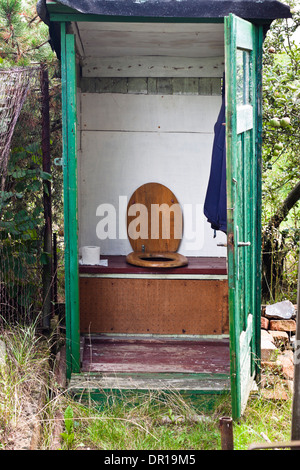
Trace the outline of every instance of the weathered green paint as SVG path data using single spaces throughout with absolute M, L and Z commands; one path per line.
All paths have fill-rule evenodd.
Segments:
M 72 372 L 79 372 L 80 366 L 80 343 L 79 320 L 79 284 L 78 261 L 78 231 L 77 208 L 77 146 L 76 125 L 77 121 L 76 102 L 76 81 L 75 40 L 74 36 L 70 34 L 66 34 L 66 27 L 64 22 L 61 26 L 61 42 L 62 56 L 61 60 L 62 76 L 62 114 L 63 136 L 63 165 L 64 187 L 64 219 L 65 241 L 65 288 L 66 320 L 67 364 L 67 376 L 70 377 Z
M 221 393 L 213 391 L 205 393 L 201 393 L 181 391 L 173 391 L 169 389 L 158 391 L 126 389 L 128 390 L 111 390 L 89 391 L 86 390 L 73 392 L 71 391 L 70 395 L 74 399 L 86 404 L 93 403 L 99 410 L 104 410 L 111 406 L 112 408 L 117 403 L 124 406 L 124 402 L 128 408 L 142 405 L 146 402 L 156 404 L 161 401 L 162 397 L 169 397 L 170 400 L 176 400 L 176 396 L 200 414 L 204 414 L 211 415 L 220 408 L 221 403 L 223 407 L 225 402 L 230 404 L 230 394 L 226 391 Z
M 261 69 L 258 70 L 257 53 L 261 43 L 257 40 L 261 33 L 259 28 L 230 14 L 225 20 L 225 51 L 226 73 L 226 93 L 227 194 L 228 214 L 228 271 L 229 293 L 230 329 L 232 412 L 234 418 L 239 418 L 246 403 L 256 368 L 256 355 L 259 349 L 257 345 L 257 332 L 260 315 L 257 284 L 260 283 L 260 273 L 257 262 L 260 249 L 258 235 L 260 231 L 259 215 L 260 199 L 259 200 L 260 173 L 258 169 L 260 147 L 257 135 L 258 122 L 257 117 L 257 103 L 260 91 L 258 85 Z M 238 61 L 243 59 L 240 68 Z
M 186 401 L 191 403 L 194 408 L 203 411 L 212 411 L 218 400 L 228 397 L 228 401 L 230 401 L 230 380 L 229 376 L 224 374 L 158 373 L 123 373 L 109 374 L 82 373 L 80 374 L 73 374 L 69 386 L 69 392 L 74 398 L 78 397 L 82 401 L 88 401 L 92 400 L 100 406 L 112 404 L 119 400 L 123 403 L 125 398 L 127 403 L 134 405 L 141 403 L 146 399 L 153 399 L 155 402 L 155 397 L 163 395 L 180 396 Z

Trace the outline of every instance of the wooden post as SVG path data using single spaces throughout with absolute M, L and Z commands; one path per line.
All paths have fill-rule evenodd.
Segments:
M 256 312 L 254 316 L 255 340 L 255 344 L 253 358 L 253 362 L 256 373 L 256 380 L 258 384 L 261 379 L 261 292 L 262 266 L 262 256 L 261 252 L 262 240 L 261 232 L 262 221 L 261 223 L 262 215 L 262 118 L 263 114 L 262 103 L 262 89 L 263 45 L 263 26 L 257 26 L 256 41 L 256 98 L 255 98 L 257 126 L 256 143 L 256 159 L 255 169 L 256 173 L 255 186 L 255 196 L 256 194 L 254 215 L 255 217 L 254 223 L 255 231 L 254 236 L 256 249 L 253 253 L 254 258 L 253 269 L 254 269 L 253 276 L 255 280 L 254 285 L 254 311 Z
M 53 235 L 53 302 L 54 306 L 53 310 L 55 315 L 57 313 L 58 305 L 58 295 L 57 286 L 58 278 L 57 271 L 58 267 L 57 252 L 57 235 L 55 232 Z
M 299 255 L 298 274 L 298 283 L 297 292 L 298 296 L 297 301 L 297 313 L 296 336 L 295 348 L 294 371 L 294 390 L 293 397 L 292 418 L 292 422 L 291 439 L 300 441 L 300 324 L 299 320 L 300 298 L 300 257 Z M 300 447 L 296 449 L 300 450 Z
M 228 417 L 224 417 L 220 418 L 219 423 L 221 434 L 221 449 L 224 450 L 234 450 L 233 435 L 233 422 L 232 418 Z
M 43 281 L 43 301 L 42 322 L 42 326 L 45 330 L 50 328 L 50 321 L 52 309 L 52 223 L 51 200 L 51 183 L 49 179 L 44 181 L 43 197 L 45 226 L 44 227 L 44 252 L 46 255 L 46 259 L 44 260 L 42 277 Z M 49 80 L 47 68 L 42 63 L 40 77 L 42 101 L 42 167 L 44 172 L 51 173 L 50 148 L 50 124 L 49 101 Z

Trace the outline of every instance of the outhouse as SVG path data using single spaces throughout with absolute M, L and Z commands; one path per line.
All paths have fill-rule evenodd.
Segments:
M 262 57 L 264 37 L 274 19 L 291 17 L 289 7 L 275 0 L 71 0 L 51 1 L 39 0 L 38 13 L 49 26 L 51 43 L 61 61 L 63 145 L 67 374 L 70 386 L 84 389 L 91 382 L 94 390 L 123 390 L 175 389 L 188 396 L 200 397 L 227 392 L 231 394 L 233 418 L 240 417 L 260 368 L 260 343 L 261 225 Z M 149 229 L 148 211 L 163 205 L 169 212 L 169 235 L 163 235 L 160 225 L 164 215 L 162 210 Z M 179 207 L 180 233 L 175 236 L 177 225 L 174 206 Z M 145 209 L 148 217 L 140 217 Z

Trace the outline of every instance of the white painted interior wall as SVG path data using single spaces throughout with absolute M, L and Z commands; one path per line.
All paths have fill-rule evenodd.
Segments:
M 126 255 L 132 250 L 126 235 L 126 201 L 139 186 L 148 182 L 157 182 L 165 185 L 173 191 L 184 211 L 184 234 L 179 252 L 187 256 L 226 256 L 226 248 L 216 246 L 227 241 L 225 234 L 219 233 L 214 239 L 214 233 L 203 214 L 203 206 L 209 177 L 213 140 L 213 129 L 221 104 L 221 96 L 185 95 L 165 95 L 106 93 L 82 93 L 78 92 L 78 132 L 79 246 L 90 245 L 100 245 L 102 255 Z M 224 66 L 224 26 L 220 23 L 163 23 L 82 22 L 72 25 L 76 35 L 76 42 L 81 61 L 81 77 L 222 77 Z M 104 216 L 97 216 L 97 208 L 103 204 L 109 204 L 116 212 L 116 238 L 98 239 L 96 230 Z M 124 207 L 118 207 L 121 195 Z M 194 239 L 189 239 L 197 229 Z
M 132 250 L 126 235 L 126 208 L 123 204 L 139 186 L 148 182 L 157 182 L 165 185 L 173 191 L 184 211 L 184 233 L 179 252 L 187 256 L 226 256 L 226 248 L 217 246 L 218 243 L 226 243 L 226 236 L 218 231 L 216 238 L 203 213 L 203 206 L 209 177 L 213 140 L 213 130 L 221 105 L 221 96 L 178 95 L 106 94 L 78 93 L 79 125 L 78 185 L 79 193 L 79 246 L 92 245 L 100 245 L 102 255 L 126 255 Z M 109 204 L 110 214 L 114 216 L 112 209 L 116 210 L 116 238 L 99 239 L 96 232 L 97 226 L 108 215 L 97 216 L 97 208 L 103 204 Z M 110 223 L 111 237 L 114 228 Z M 123 206 L 119 208 L 120 196 Z

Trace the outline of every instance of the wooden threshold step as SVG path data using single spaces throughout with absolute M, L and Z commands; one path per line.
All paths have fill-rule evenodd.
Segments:
M 73 374 L 69 383 L 68 390 L 70 393 L 75 395 L 85 393 L 97 393 L 115 391 L 172 391 L 185 392 L 208 393 L 224 393 L 230 391 L 230 377 L 226 374 L 206 374 L 162 373 L 154 374 L 156 373 L 145 374 L 141 373 L 135 374 L 126 374 L 118 373 L 114 374 L 104 373 L 95 374 L 87 373 Z

